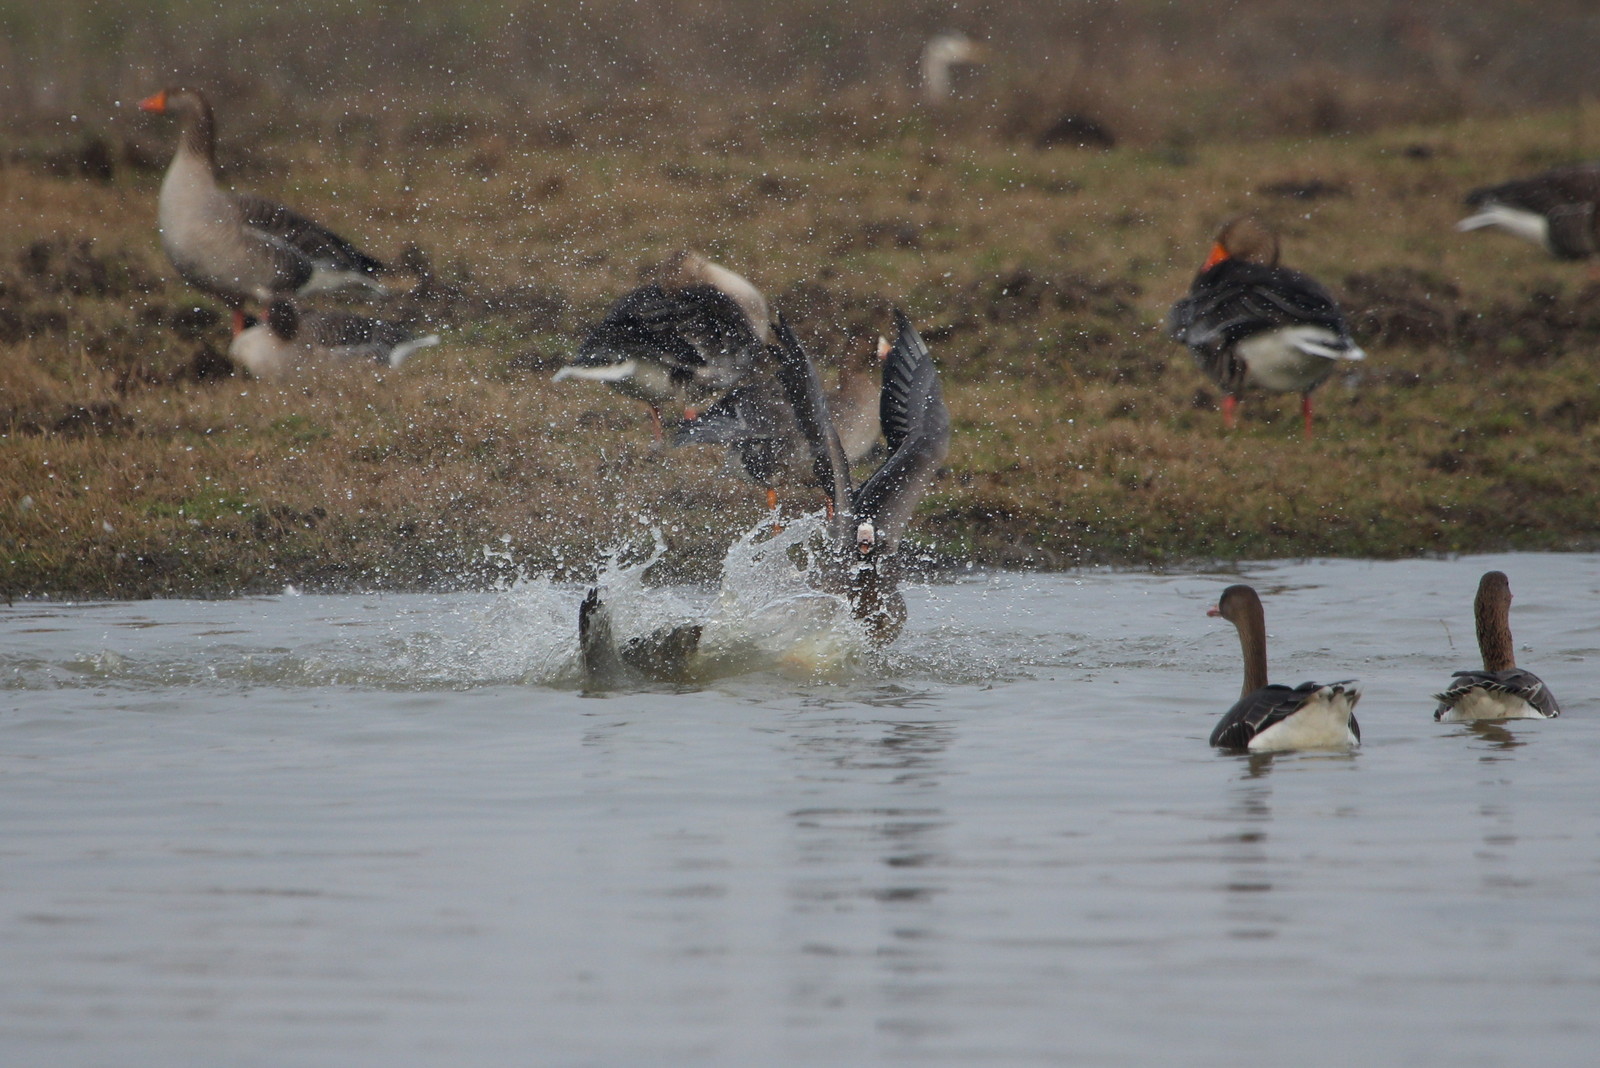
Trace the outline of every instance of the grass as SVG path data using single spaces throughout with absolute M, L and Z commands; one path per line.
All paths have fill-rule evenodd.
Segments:
M 938 555 L 1015 566 L 1594 547 L 1600 540 L 1600 388 L 1592 368 L 1600 331 L 1600 292 L 1585 272 L 1507 237 L 1453 233 L 1465 190 L 1565 158 L 1577 117 L 1561 109 L 1325 136 L 1133 144 L 1110 152 L 1036 151 L 964 119 L 841 102 L 756 109 L 696 109 L 647 95 L 606 109 L 562 101 L 531 117 L 458 109 L 452 117 L 298 113 L 293 129 L 251 119 L 248 103 L 216 99 L 229 181 L 289 201 L 391 259 L 413 243 L 433 260 L 436 284 L 379 306 L 380 313 L 442 330 L 446 342 L 394 372 L 320 373 L 280 386 L 232 373 L 220 309 L 177 283 L 155 240 L 155 190 L 174 131 L 148 119 L 117 118 L 115 167 L 94 181 L 60 164 L 71 138 L 0 163 L 0 580 L 5 595 L 142 596 L 267 590 L 478 586 L 536 570 L 583 578 L 610 547 L 659 526 L 672 546 L 670 575 L 706 577 L 732 534 L 760 520 L 759 496 L 707 449 L 656 450 L 640 407 L 589 384 L 548 381 L 591 321 L 638 279 L 639 266 L 682 246 L 695 246 L 761 285 L 817 353 L 836 357 L 871 344 L 899 304 L 921 325 L 940 366 L 956 430 L 947 472 L 926 501 L 911 536 Z M 1281 230 L 1287 262 L 1322 278 L 1343 299 L 1370 358 L 1357 374 L 1322 387 L 1316 441 L 1299 439 L 1297 398 L 1249 395 L 1238 431 L 1223 432 L 1212 387 L 1159 328 L 1169 303 L 1185 290 L 1219 221 L 1247 209 Z

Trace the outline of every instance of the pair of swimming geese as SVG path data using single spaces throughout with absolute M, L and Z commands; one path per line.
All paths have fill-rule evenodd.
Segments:
M 1359 744 L 1361 732 L 1353 711 L 1360 695 L 1349 680 L 1330 684 L 1308 682 L 1295 687 L 1268 684 L 1264 611 L 1255 589 L 1237 584 L 1224 590 L 1218 605 L 1207 614 L 1226 619 L 1237 627 L 1244 656 L 1244 684 L 1241 699 L 1224 715 L 1209 739 L 1212 747 L 1258 751 L 1297 749 L 1344 748 Z M 1475 624 L 1484 669 L 1455 672 L 1452 684 L 1434 697 L 1439 701 L 1433 717 L 1442 722 L 1556 718 L 1561 712 L 1554 695 L 1538 676 L 1516 666 L 1508 615 L 1512 598 L 1508 577 L 1498 570 L 1483 574 L 1474 602 Z

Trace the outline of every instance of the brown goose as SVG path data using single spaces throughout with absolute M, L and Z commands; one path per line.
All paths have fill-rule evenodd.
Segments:
M 1477 636 L 1484 669 L 1459 671 L 1452 675 L 1453 682 L 1444 692 L 1434 695 L 1440 703 L 1433 716 L 1440 722 L 1521 718 L 1556 718 L 1561 712 L 1554 695 L 1537 675 L 1516 666 L 1508 615 L 1512 598 L 1508 577 L 1501 571 L 1489 571 L 1482 576 L 1474 604 Z
M 1295 688 L 1268 683 L 1264 612 L 1257 591 L 1246 585 L 1233 585 L 1224 590 L 1218 605 L 1208 610 L 1208 616 L 1224 618 L 1236 626 L 1243 651 L 1245 672 L 1241 699 L 1220 719 L 1209 740 L 1212 747 L 1258 751 L 1317 748 L 1346 748 L 1360 743 L 1360 729 L 1353 712 L 1360 695 L 1349 680 L 1325 685 L 1308 681 Z
M 297 308 L 291 301 L 279 298 L 269 305 L 265 319 L 247 327 L 235 336 L 229 348 L 229 357 L 256 377 L 266 379 L 284 378 L 308 366 L 342 363 L 365 363 L 396 368 L 420 349 L 439 344 L 439 335 L 418 336 L 399 324 L 343 312 L 327 312 Z
M 158 216 L 163 248 L 181 276 L 192 286 L 220 299 L 234 311 L 235 334 L 243 328 L 243 305 L 252 300 L 265 303 L 278 296 L 361 286 L 380 294 L 387 292 L 375 277 L 385 266 L 333 232 L 275 202 L 246 193 L 230 193 L 216 184 L 215 121 L 209 102 L 197 89 L 171 88 L 152 95 L 138 105 L 145 112 L 177 115 L 182 123 L 179 144 L 160 188 Z
M 681 426 L 671 439 L 673 445 L 716 444 L 724 445 L 744 476 L 766 489 L 768 509 L 777 509 L 779 486 L 812 482 L 811 451 L 772 365 L 777 351 L 769 348 L 761 365 L 704 411 Z M 880 386 L 875 373 L 892 350 L 888 342 L 880 337 L 877 351 L 866 359 L 850 359 L 841 370 L 835 387 L 827 393 L 827 407 L 840 437 L 846 461 L 852 464 L 868 458 L 879 439 L 878 403 Z
M 1555 168 L 1534 176 L 1474 190 L 1467 195 L 1466 203 L 1475 213 L 1457 223 L 1457 230 L 1464 232 L 1488 228 L 1501 229 L 1539 245 L 1552 255 L 1564 259 L 1585 259 L 1600 253 L 1600 161 Z
M 651 410 L 658 439 L 661 435 L 661 409 L 667 406 L 694 407 L 737 384 L 760 358 L 763 346 L 772 340 L 771 313 L 763 294 L 743 277 L 694 253 L 679 252 L 654 271 L 648 283 L 620 298 L 584 340 L 575 359 L 557 372 L 553 379 L 578 378 L 604 382 L 623 394 L 645 402 Z
M 1189 294 L 1172 305 L 1167 324 L 1168 336 L 1187 345 L 1200 367 L 1225 393 L 1222 410 L 1226 428 L 1235 426 L 1239 395 L 1247 388 L 1301 393 L 1305 437 L 1312 437 L 1312 391 L 1331 375 L 1339 362 L 1362 360 L 1366 354 L 1352 341 L 1344 315 L 1325 289 L 1306 275 L 1278 265 L 1277 235 L 1255 220 L 1243 216 L 1229 222 L 1219 232 L 1210 255 L 1193 282 Z

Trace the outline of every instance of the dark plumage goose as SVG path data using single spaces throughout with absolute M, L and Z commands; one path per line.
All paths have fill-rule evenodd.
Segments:
M 634 638 L 619 646 L 616 641 L 609 607 L 603 602 L 599 588 L 588 589 L 579 611 L 579 660 L 586 687 L 597 690 L 635 687 L 645 683 L 683 684 L 692 681 L 692 667 L 702 633 L 701 625 L 689 624 L 661 628 L 646 636 Z
M 1225 427 L 1234 427 L 1239 395 L 1249 387 L 1301 394 L 1305 437 L 1312 437 L 1312 391 L 1332 374 L 1338 362 L 1361 360 L 1366 354 L 1353 342 L 1343 313 L 1326 289 L 1304 274 L 1278 265 L 1278 238 L 1263 225 L 1249 218 L 1238 218 L 1223 227 L 1189 294 L 1172 305 L 1166 329 L 1170 337 L 1187 345 L 1202 370 L 1226 392 L 1223 408 Z
M 1534 176 L 1474 190 L 1467 195 L 1466 203 L 1475 213 L 1457 223 L 1457 229 L 1462 232 L 1488 228 L 1501 229 L 1539 245 L 1553 256 L 1566 259 L 1590 258 L 1600 252 L 1600 161 L 1555 168 Z
M 1512 598 L 1508 577 L 1501 571 L 1489 571 L 1482 576 L 1474 604 L 1477 636 L 1484 669 L 1454 672 L 1451 686 L 1435 696 L 1440 703 L 1433 716 L 1438 721 L 1456 721 L 1522 718 L 1556 718 L 1561 712 L 1554 695 L 1537 675 L 1516 666 L 1508 615 Z
M 229 357 L 259 378 L 282 378 L 315 363 L 366 363 L 397 367 L 417 351 L 439 343 L 439 335 L 418 336 L 402 325 L 349 313 L 301 310 L 288 300 L 278 299 L 270 304 L 265 319 L 247 327 L 235 336 L 229 348 Z
M 693 253 L 682 252 L 658 269 L 653 280 L 619 299 L 584 340 L 575 359 L 555 374 L 555 379 L 576 378 L 600 381 L 650 406 L 659 437 L 663 406 L 695 406 L 734 386 L 760 358 L 764 345 L 772 340 L 769 306 L 760 292 L 744 278 Z
M 672 444 L 719 444 L 726 447 L 746 478 L 766 488 L 769 510 L 777 507 L 778 486 L 813 483 L 810 448 L 776 373 L 777 349 L 770 346 L 764 350 L 761 364 L 714 404 L 681 426 L 672 439 Z M 877 405 L 880 389 L 874 373 L 892 349 L 882 338 L 869 370 L 866 360 L 851 360 L 841 369 L 836 387 L 827 393 L 827 407 L 840 437 L 846 461 L 853 464 L 867 458 L 879 437 Z
M 1260 751 L 1315 748 L 1342 748 L 1359 744 L 1360 732 L 1353 710 L 1360 696 L 1350 680 L 1331 684 L 1305 683 L 1293 688 L 1268 683 L 1264 613 L 1257 591 L 1246 585 L 1233 585 L 1224 590 L 1218 605 L 1208 611 L 1208 615 L 1226 619 L 1237 627 L 1244 656 L 1244 681 L 1241 699 L 1223 716 L 1209 739 L 1214 747 Z
M 194 89 L 174 88 L 158 92 L 139 103 L 142 111 L 180 116 L 181 137 L 159 193 L 158 218 L 163 248 L 180 275 L 192 286 L 220 299 L 234 311 L 235 333 L 243 328 L 243 305 L 250 300 L 266 303 L 274 297 L 359 286 L 380 294 L 387 292 L 376 277 L 385 265 L 335 233 L 275 202 L 254 195 L 224 191 L 216 182 L 215 123 L 211 106 L 203 94 Z
M 779 378 L 801 431 L 810 448 L 814 480 L 828 496 L 831 507 L 828 548 L 822 566 L 823 585 L 849 596 L 855 616 L 865 622 L 874 641 L 884 645 L 895 640 L 906 618 L 905 601 L 897 589 L 903 565 L 897 554 L 900 538 L 948 452 L 951 426 L 936 371 L 927 347 L 906 316 L 896 308 L 896 341 L 884 365 L 878 417 L 887 448 L 887 459 L 859 488 L 852 487 L 848 464 L 816 372 L 791 329 L 780 317 L 778 327 Z

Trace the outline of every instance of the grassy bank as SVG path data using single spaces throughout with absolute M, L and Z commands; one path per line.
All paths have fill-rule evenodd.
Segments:
M 870 345 L 898 303 L 923 327 L 943 374 L 956 432 L 948 467 L 913 528 L 915 541 L 950 557 L 1021 566 L 1330 554 L 1386 556 L 1506 548 L 1591 548 L 1599 541 L 1600 293 L 1581 265 L 1557 263 L 1512 238 L 1452 232 L 1465 189 L 1566 159 L 1592 115 L 1572 110 L 1317 138 L 1135 145 L 1106 152 L 1024 147 L 961 115 L 833 104 L 710 115 L 647 99 L 553 106 L 534 117 L 491 109 L 454 120 L 298 112 L 288 125 L 217 100 L 228 180 L 297 205 L 391 259 L 415 245 L 433 265 L 427 280 L 377 310 L 443 331 L 446 343 L 392 373 L 325 374 L 280 387 L 232 372 L 221 309 L 176 282 L 155 241 L 155 193 L 174 131 L 128 114 L 106 132 L 109 157 L 89 167 L 77 136 L 11 151 L 0 176 L 0 593 L 130 596 L 274 589 L 472 586 L 528 570 L 588 574 L 605 548 L 661 527 L 679 575 L 707 575 L 731 535 L 759 519 L 759 499 L 707 449 L 656 450 L 641 408 L 598 387 L 548 380 L 592 320 L 637 280 L 640 264 L 692 245 L 750 276 L 824 356 Z M 1369 361 L 1319 391 L 1319 437 L 1300 441 L 1295 398 L 1248 396 L 1240 430 L 1222 431 L 1214 390 L 1159 328 L 1168 304 L 1185 290 L 1217 222 L 1240 209 L 1258 213 L 1282 230 L 1286 262 L 1320 276 L 1345 302 Z

